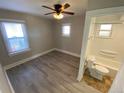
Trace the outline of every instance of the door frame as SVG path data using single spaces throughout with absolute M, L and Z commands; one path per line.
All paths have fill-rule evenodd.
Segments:
M 90 31 L 91 21 L 92 18 L 95 17 L 108 15 L 119 14 L 124 13 L 124 6 L 120 6 L 122 7 L 114 7 L 110 8 L 100 9 L 89 11 L 86 12 L 86 16 L 84 30 L 83 35 L 82 46 L 81 51 L 80 62 L 78 75 L 77 80 L 80 81 L 82 80 L 84 73 L 84 67 L 86 56 L 86 52 L 88 40 L 88 36 Z

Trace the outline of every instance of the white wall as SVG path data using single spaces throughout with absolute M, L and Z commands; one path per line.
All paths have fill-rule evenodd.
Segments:
M 100 50 L 107 50 L 115 52 L 117 52 L 117 56 L 115 58 L 111 59 L 115 61 L 122 62 L 124 59 L 124 42 L 123 44 L 124 36 L 124 24 L 114 24 L 113 27 L 112 34 L 112 38 L 108 39 L 94 38 L 96 39 L 92 40 L 91 45 L 91 53 L 95 55 L 96 55 L 100 56 L 99 55 Z
M 93 55 L 94 55 L 107 58 L 109 60 L 116 61 L 122 63 L 120 62 L 124 61 L 124 42 L 123 44 L 124 36 L 124 24 L 113 24 L 112 29 L 112 37 L 108 39 L 106 39 L 95 37 L 94 39 L 90 39 L 89 41 L 90 43 L 89 47 L 90 45 L 89 50 L 90 48 L 90 53 L 88 54 Z M 114 58 L 110 58 L 102 55 L 100 55 L 100 51 L 103 50 L 104 50 L 116 52 L 117 54 Z M 95 29 L 91 29 L 95 31 L 97 30 Z
M 124 68 L 124 62 L 120 69 L 111 87 L 111 88 L 108 93 L 124 93 L 124 74 L 123 76 Z

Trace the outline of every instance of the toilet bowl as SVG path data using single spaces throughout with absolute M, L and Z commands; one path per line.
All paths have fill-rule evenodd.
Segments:
M 109 70 L 107 68 L 100 65 L 97 65 L 97 63 L 95 57 L 88 57 L 87 61 L 88 65 L 87 68 L 88 66 L 89 71 L 91 76 L 99 80 L 103 80 L 103 76 L 107 74 L 108 72 L 109 74 Z
M 99 73 L 103 74 L 104 75 L 105 75 L 110 72 L 109 71 L 108 69 L 104 67 L 99 65 L 95 65 L 95 67 L 94 67 L 98 72 Z

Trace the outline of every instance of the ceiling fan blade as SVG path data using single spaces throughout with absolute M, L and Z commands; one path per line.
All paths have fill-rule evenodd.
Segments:
M 54 10 L 54 11 L 56 10 L 52 8 L 44 5 L 42 7 L 52 10 Z
M 64 9 L 66 9 L 70 7 L 70 4 L 66 3 L 64 6 Z
M 49 15 L 57 12 L 52 12 L 44 14 L 45 15 Z
M 63 11 L 62 13 L 72 15 L 74 15 L 74 12 Z

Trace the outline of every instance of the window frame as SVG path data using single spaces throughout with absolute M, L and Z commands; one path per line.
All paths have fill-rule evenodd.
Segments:
M 71 23 L 64 23 L 66 24 L 62 24 L 62 32 L 61 32 L 63 37 L 70 37 L 71 35 Z M 70 29 L 69 32 L 70 30 L 69 35 L 65 35 L 63 32 L 64 25 L 65 26 L 69 26 L 70 28 Z
M 21 20 L 5 19 L 0 19 L 0 28 L 2 37 L 4 42 L 5 48 L 9 56 L 14 56 L 22 53 L 27 52 L 31 50 L 30 48 L 28 36 L 27 30 L 28 32 L 27 27 L 25 21 Z M 9 51 L 10 47 L 11 48 L 8 43 L 8 38 L 5 31 L 6 31 L 3 26 L 2 23 L 3 22 L 14 23 L 18 23 L 23 24 L 24 28 L 23 32 L 24 36 L 25 41 L 26 40 L 28 48 L 18 51 L 12 52 Z
M 101 23 L 96 25 L 96 31 L 97 29 L 96 34 L 96 36 L 99 38 L 107 39 L 111 39 L 112 38 L 112 34 L 113 24 L 110 25 L 112 25 L 111 30 L 103 30 L 99 29 L 101 28 L 101 25 L 106 25 L 111 23 Z M 104 31 L 110 31 L 110 32 L 109 36 L 100 36 L 99 34 L 101 30 L 102 33 L 102 31 L 106 32 Z

